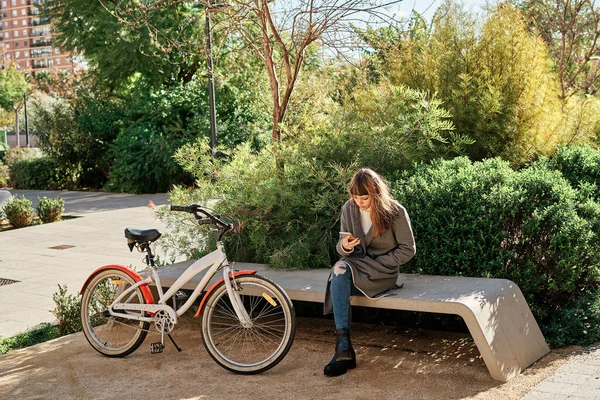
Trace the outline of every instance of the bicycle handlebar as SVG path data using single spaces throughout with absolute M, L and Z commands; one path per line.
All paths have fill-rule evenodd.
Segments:
M 200 225 L 207 224 L 214 224 L 220 226 L 221 235 L 226 231 L 233 229 L 233 225 L 222 220 L 220 214 L 212 214 L 205 209 L 200 206 L 201 205 L 193 204 L 188 206 L 172 205 L 170 207 L 170 211 L 193 213 L 197 221 Z

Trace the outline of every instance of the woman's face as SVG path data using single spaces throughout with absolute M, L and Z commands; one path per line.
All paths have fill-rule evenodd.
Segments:
M 353 195 L 352 197 L 355 202 L 360 209 L 362 210 L 366 210 L 370 208 L 371 204 L 371 199 L 369 195 Z

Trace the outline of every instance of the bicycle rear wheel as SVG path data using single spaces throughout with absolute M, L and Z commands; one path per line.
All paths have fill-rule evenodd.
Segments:
M 210 355 L 219 365 L 232 372 L 243 374 L 255 374 L 263 372 L 273 367 L 280 362 L 292 346 L 295 333 L 295 312 L 291 301 L 287 295 L 278 285 L 263 277 L 254 275 L 237 277 L 235 280 L 241 289 L 238 293 L 253 325 L 247 328 L 243 327 L 236 315 L 226 289 L 225 283 L 220 284 L 207 300 L 202 317 L 202 337 L 204 345 Z
M 93 348 L 102 354 L 109 357 L 123 357 L 133 352 L 141 345 L 147 334 L 150 322 L 137 321 L 121 317 L 117 317 L 109 314 L 108 307 L 121 293 L 136 283 L 126 272 L 116 269 L 108 269 L 99 272 L 92 277 L 84 289 L 81 304 L 81 318 L 84 335 Z M 127 297 L 123 299 L 123 303 L 145 304 L 145 300 L 139 287 L 131 292 Z M 142 311 L 129 311 L 121 310 L 122 315 L 142 316 L 146 314 Z

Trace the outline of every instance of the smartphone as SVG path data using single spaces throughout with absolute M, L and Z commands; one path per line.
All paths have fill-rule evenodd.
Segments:
M 355 239 L 354 235 L 350 234 L 352 233 L 346 232 L 340 232 L 340 235 L 342 238 L 346 236 L 349 236 L 349 240 L 353 240 Z

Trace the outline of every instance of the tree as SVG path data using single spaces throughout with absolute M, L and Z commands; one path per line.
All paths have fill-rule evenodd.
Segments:
M 576 93 L 596 94 L 598 89 L 597 84 L 600 72 L 598 56 L 600 56 L 600 10 L 596 1 L 590 0 L 525 0 L 519 2 L 521 7 L 529 15 L 531 28 L 540 33 L 550 50 L 561 85 L 561 99 L 564 101 Z
M 201 65 L 203 57 L 200 57 L 198 47 L 202 48 L 202 43 L 198 36 L 198 28 L 189 22 L 196 19 L 199 12 L 188 2 L 167 7 L 152 15 L 147 26 L 134 26 L 112 17 L 114 10 L 124 4 L 133 7 L 140 2 L 132 0 L 123 2 L 78 0 L 55 0 L 44 4 L 43 13 L 52 19 L 55 45 L 67 51 L 83 55 L 90 66 L 98 76 L 98 80 L 111 90 L 124 86 L 133 78 L 137 77 L 143 79 L 150 85 L 155 87 L 174 81 L 189 82 Z M 161 31 L 157 36 L 150 30 L 150 26 Z
M 7 70 L 0 71 L 0 107 L 6 110 L 13 110 L 15 114 L 15 129 L 17 140 L 17 146 L 20 147 L 19 124 L 19 110 L 23 107 L 24 97 L 29 92 L 29 85 L 23 74 L 17 71 L 15 65 L 11 64 Z
M 272 140 L 277 143 L 281 137 L 281 127 L 296 83 L 302 67 L 306 59 L 306 51 L 312 43 L 319 42 L 323 45 L 341 48 L 351 35 L 350 24 L 359 20 L 394 20 L 384 9 L 402 0 L 381 1 L 355 0 L 283 0 L 279 1 L 261 0 L 231 0 L 226 7 L 219 5 L 218 10 L 207 0 L 199 0 L 197 10 L 212 12 L 220 27 L 220 35 L 231 38 L 227 45 L 243 42 L 245 48 L 251 51 L 262 61 L 269 80 L 272 104 Z M 146 31 L 154 38 L 153 43 L 164 43 L 163 39 L 166 35 L 160 24 L 155 22 L 165 10 L 189 5 L 190 1 L 176 0 L 167 0 L 152 2 L 122 1 L 116 5 L 103 0 L 99 0 L 119 21 L 128 25 L 129 29 Z M 194 50 L 187 42 L 177 41 L 175 37 L 169 36 L 173 40 L 167 45 Z M 190 12 L 187 26 L 201 26 L 197 14 Z

